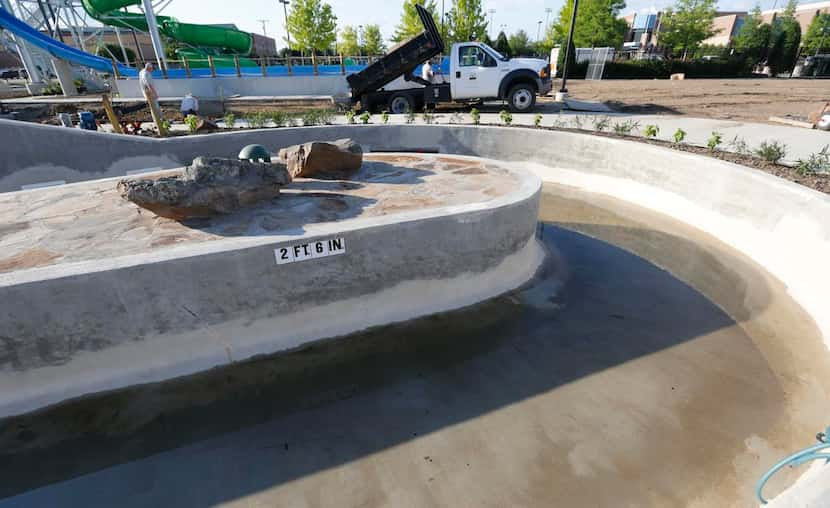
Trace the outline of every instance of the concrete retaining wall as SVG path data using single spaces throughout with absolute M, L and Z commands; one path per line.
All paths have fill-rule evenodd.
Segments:
M 624 198 L 687 222 L 717 237 L 751 257 L 786 284 L 796 300 L 811 314 L 830 344 L 830 318 L 825 295 L 830 283 L 830 271 L 825 268 L 830 254 L 830 197 L 761 172 L 728 163 L 643 144 L 573 133 L 516 128 L 408 125 L 341 126 L 259 130 L 155 140 L 83 132 L 0 120 L 0 139 L 11 139 L 0 166 L 0 190 L 14 190 L 21 184 L 47 180 L 79 180 L 100 177 L 143 166 L 174 167 L 187 163 L 197 155 L 232 155 L 246 143 L 261 143 L 273 149 L 309 139 L 335 139 L 349 136 L 372 149 L 435 149 L 445 153 L 476 155 L 506 161 L 530 161 L 541 178 Z M 44 151 L 46 129 L 51 151 Z
M 233 95 L 250 96 L 307 96 L 311 95 L 334 96 L 348 95 L 350 91 L 344 75 L 320 76 L 267 77 L 247 76 L 243 77 L 229 76 L 183 79 L 155 79 L 154 83 L 160 97 L 182 97 L 189 92 L 200 98 L 226 98 Z M 119 79 L 116 84 L 120 97 L 139 99 L 143 98 L 137 79 Z

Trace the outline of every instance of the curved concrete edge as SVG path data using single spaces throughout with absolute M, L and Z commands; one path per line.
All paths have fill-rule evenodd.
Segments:
M 184 333 L 158 336 L 147 342 L 127 342 L 106 350 L 79 354 L 67 365 L 45 367 L 17 373 L 14 378 L 0 377 L 0 418 L 24 413 L 76 397 L 139 384 L 155 382 L 186 375 L 257 356 L 290 350 L 320 339 L 334 338 L 369 328 L 468 306 L 520 287 L 535 275 L 546 255 L 545 248 L 532 236 L 520 250 L 506 257 L 496 266 L 483 272 L 464 272 L 452 278 L 404 281 L 390 288 L 270 318 L 256 320 L 238 319 Z

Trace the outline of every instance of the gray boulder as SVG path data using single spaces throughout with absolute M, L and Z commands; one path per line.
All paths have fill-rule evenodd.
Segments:
M 356 171 L 361 167 L 363 159 L 363 152 L 361 146 L 352 139 L 341 139 L 333 142 L 314 141 L 281 149 L 278 155 L 278 159 L 287 165 L 288 170 L 292 177 L 309 177 L 322 174 L 350 173 Z
M 161 216 L 178 220 L 229 213 L 239 208 L 278 196 L 281 186 L 290 183 L 291 179 L 285 163 L 264 163 L 212 157 L 197 157 L 181 176 L 156 178 L 133 178 L 119 181 L 118 189 L 122 197 Z

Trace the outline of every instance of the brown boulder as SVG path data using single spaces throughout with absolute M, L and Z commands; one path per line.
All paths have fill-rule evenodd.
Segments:
M 352 139 L 341 139 L 330 143 L 328 142 L 314 141 L 281 149 L 278 155 L 279 160 L 285 163 L 292 178 L 301 177 L 308 177 L 323 173 L 345 173 L 357 171 L 362 166 L 363 154 L 361 146 Z
M 118 189 L 122 197 L 163 217 L 179 220 L 231 212 L 239 208 L 278 196 L 281 186 L 290 183 L 291 179 L 284 163 L 262 163 L 232 159 L 199 157 L 179 176 L 174 177 L 125 179 L 118 182 Z

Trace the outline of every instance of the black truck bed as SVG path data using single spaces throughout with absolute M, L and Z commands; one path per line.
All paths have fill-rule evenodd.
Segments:
M 352 101 L 359 101 L 364 94 L 376 91 L 400 76 L 410 74 L 419 65 L 444 51 L 444 45 L 440 34 L 430 13 L 420 5 L 414 5 L 424 26 L 425 31 L 402 42 L 390 49 L 386 55 L 359 72 L 348 75 L 347 80 L 352 92 Z

